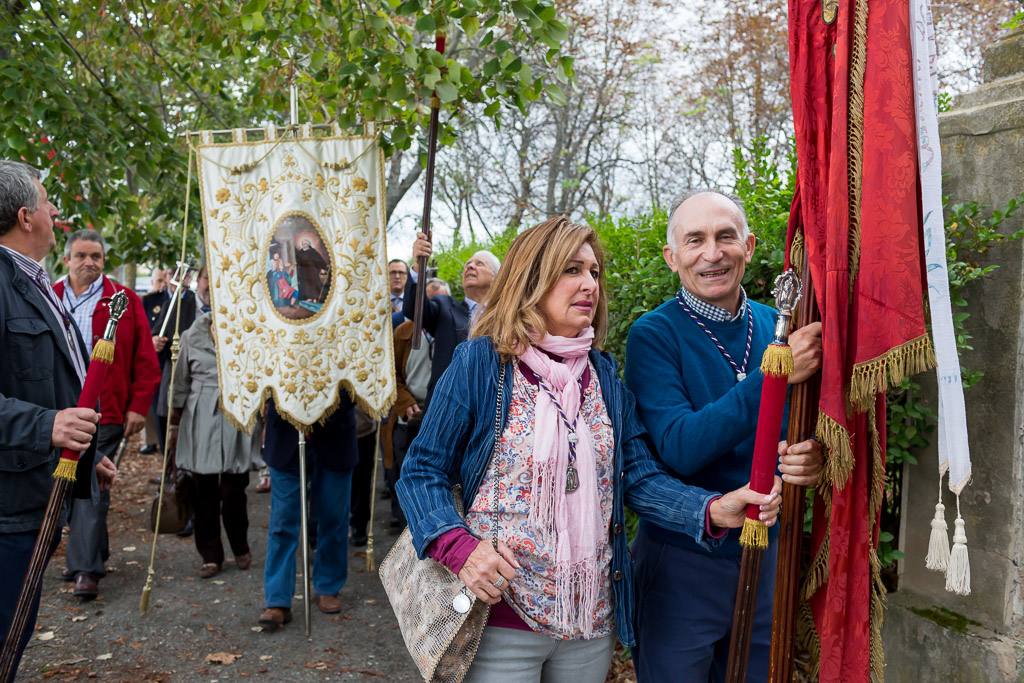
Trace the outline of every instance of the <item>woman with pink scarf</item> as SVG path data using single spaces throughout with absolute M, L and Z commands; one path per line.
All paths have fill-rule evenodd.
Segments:
M 633 397 L 617 377 L 614 359 L 599 350 L 608 326 L 602 251 L 593 230 L 558 216 L 521 233 L 513 243 L 468 341 L 457 347 L 453 361 L 436 386 L 418 436 L 409 448 L 396 489 L 420 558 L 445 564 L 478 597 L 493 608 L 467 679 L 468 683 L 602 682 L 607 674 L 616 636 L 626 646 L 634 645 L 632 576 L 624 530 L 626 506 L 663 527 L 691 535 L 699 544 L 715 545 L 729 528 L 742 526 L 746 504 L 760 504 L 762 520 L 774 525 L 780 504 L 779 481 L 768 497 L 745 488 L 723 494 L 688 486 L 666 473 L 649 452 L 647 437 L 636 416 Z M 466 504 L 465 517 L 458 513 L 451 490 L 457 485 Z

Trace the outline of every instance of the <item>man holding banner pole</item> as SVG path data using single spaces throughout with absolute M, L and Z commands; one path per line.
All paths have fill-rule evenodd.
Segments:
M 749 478 L 763 378 L 760 368 L 761 356 L 774 335 L 775 310 L 748 299 L 740 283 L 757 243 L 738 201 L 715 191 L 686 195 L 673 205 L 663 255 L 669 267 L 679 275 L 681 286 L 675 297 L 640 318 L 631 329 L 627 343 L 626 380 L 637 399 L 638 411 L 664 464 L 682 480 L 712 490 L 729 490 L 743 485 Z M 739 567 L 739 534 L 737 529 L 714 552 L 701 548 L 689 539 L 642 521 L 633 550 L 637 591 L 637 646 L 633 654 L 640 683 L 670 680 L 702 681 L 719 680 L 725 672 Z M 773 529 L 761 572 L 761 584 L 755 620 L 748 681 L 767 680 L 777 533 Z M 791 446 L 781 441 L 779 471 L 785 482 L 814 485 L 822 468 L 822 448 L 811 439 Z M 788 381 L 790 385 L 809 379 L 820 365 L 820 325 L 809 325 L 790 336 L 795 368 Z

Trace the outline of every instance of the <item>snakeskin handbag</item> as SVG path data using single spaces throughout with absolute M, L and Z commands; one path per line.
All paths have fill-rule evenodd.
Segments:
M 466 676 L 476 655 L 490 612 L 490 606 L 477 598 L 453 572 L 433 559 L 419 559 L 414 548 L 410 531 L 406 528 L 381 563 L 379 575 L 398 622 L 406 646 L 425 682 L 461 683 Z M 502 399 L 506 365 L 502 363 L 499 378 L 495 420 L 495 449 L 500 438 Z M 456 509 L 464 516 L 460 486 L 452 492 Z

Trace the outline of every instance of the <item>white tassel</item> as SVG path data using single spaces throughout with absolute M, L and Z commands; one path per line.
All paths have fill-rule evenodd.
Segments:
M 964 519 L 960 515 L 958 495 L 957 500 L 957 515 L 953 539 L 954 544 L 950 556 L 946 577 L 946 590 L 961 595 L 965 596 L 970 594 L 970 568 Z
M 950 557 L 950 551 L 948 535 L 948 526 L 944 516 L 945 506 L 940 502 L 935 505 L 935 513 L 931 523 L 931 531 L 925 565 L 927 569 L 942 572 L 946 572 Z

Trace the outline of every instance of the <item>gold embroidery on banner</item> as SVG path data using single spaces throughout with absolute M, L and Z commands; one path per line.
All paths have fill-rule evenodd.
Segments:
M 231 360 L 221 367 L 222 373 L 231 376 L 234 389 L 226 393 L 221 378 L 221 403 L 226 417 L 237 428 L 248 431 L 253 427 L 258 407 L 272 395 L 283 418 L 305 432 L 312 427 L 289 413 L 288 404 L 327 406 L 314 422 L 326 420 L 339 405 L 341 390 L 348 392 L 359 407 L 375 418 L 386 415 L 395 395 L 393 376 L 380 370 L 394 366 L 390 326 L 380 324 L 389 316 L 383 212 L 365 178 L 356 174 L 356 165 L 340 176 L 311 168 L 289 152 L 278 158 L 275 172 L 262 171 L 257 179 L 222 177 L 223 188 L 216 193 L 232 208 L 205 212 L 208 262 L 219 267 L 210 269 L 215 328 L 222 333 L 219 348 L 229 349 Z M 305 320 L 289 320 L 276 311 L 269 296 L 266 262 L 274 232 L 266 214 L 268 210 L 280 222 L 287 215 L 300 214 L 314 226 L 330 259 L 331 289 L 320 311 Z M 307 213 L 292 210 L 279 214 L 266 201 L 276 196 L 304 197 L 303 206 L 315 206 L 322 217 L 331 221 L 329 229 Z M 383 192 L 383 155 L 371 139 L 355 161 L 360 160 L 371 147 L 376 151 L 378 184 L 373 192 Z M 291 324 L 285 329 L 267 323 L 268 318 Z M 205 161 L 230 174 L 230 170 L 212 160 L 201 159 L 201 169 Z M 199 182 L 208 187 L 201 171 Z

